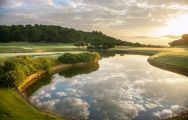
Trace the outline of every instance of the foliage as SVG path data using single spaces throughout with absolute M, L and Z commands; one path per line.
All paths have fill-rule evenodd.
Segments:
M 83 41 L 77 41 L 79 42 L 75 42 L 74 45 L 74 46 L 81 47 L 87 46 L 87 43 Z
M 46 25 L 40 25 L 37 24 L 33 25 L 11 25 L 13 26 L 0 25 L 0 42 L 13 42 L 11 41 L 20 42 L 40 42 L 63 43 L 74 43 L 74 45 L 79 47 L 84 46 L 90 46 L 89 49 L 104 49 L 113 48 L 116 46 L 126 46 L 145 47 L 157 47 L 159 46 L 151 45 L 146 45 L 138 43 L 134 43 L 118 39 L 105 35 L 101 32 L 95 31 L 89 32 L 61 27 L 62 26 Z
M 90 73 L 99 69 L 99 64 L 97 63 L 89 63 L 83 66 L 78 66 L 71 68 L 67 70 L 65 70 L 59 73 L 60 75 L 65 77 L 66 78 L 71 78 L 77 75 L 82 74 L 86 74 Z
M 184 40 L 188 40 L 188 34 L 184 34 L 183 36 L 182 34 L 182 39 Z
M 26 77 L 40 70 L 44 70 L 48 69 L 55 64 L 55 60 L 54 59 L 45 57 L 33 58 L 26 56 L 19 56 L 17 57 L 13 57 L 5 60 L 3 64 L 3 65 L 0 66 L 0 72 L 3 73 L 0 77 L 0 85 L 3 86 L 16 86 L 20 84 Z
M 82 53 L 76 54 L 66 53 L 64 54 L 58 58 L 58 61 L 65 64 L 72 64 L 82 62 L 90 62 L 95 60 L 99 60 L 100 59 L 100 55 L 97 53 Z
M 188 45 L 188 34 L 184 34 L 183 36 L 182 34 L 182 39 L 177 40 L 173 41 L 170 43 L 168 44 L 171 46 L 177 46 Z
M 18 41 L 27 42 L 52 42 L 71 43 L 75 43 L 78 45 L 77 43 L 82 46 L 84 42 L 85 46 L 86 44 L 87 43 L 91 43 L 96 39 L 103 40 L 107 41 L 112 44 L 112 43 L 115 45 L 129 44 L 133 44 L 130 42 L 122 41 L 118 39 L 113 38 L 103 34 L 103 33 L 95 31 L 91 32 L 86 32 L 79 30 L 65 28 L 60 26 L 46 25 L 39 25 L 35 24 L 34 26 L 30 25 L 24 25 L 26 26 L 20 25 L 11 25 L 13 26 L 0 25 L 0 42 L 8 42 L 15 41 L 20 42 Z

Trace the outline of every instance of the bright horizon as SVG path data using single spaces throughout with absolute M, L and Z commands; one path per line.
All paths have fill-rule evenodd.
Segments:
M 91 1 L 85 0 L 36 0 L 0 0 L 0 25 L 34 24 L 38 24 L 59 25 L 65 27 L 79 29 L 85 31 L 91 31 L 95 30 L 100 31 L 110 36 L 124 40 L 133 42 L 137 42 L 147 44 L 156 44 L 167 45 L 170 41 L 174 40 L 179 39 L 182 34 L 188 33 L 188 1 L 184 0 L 165 0 L 117 0 L 89 0 Z

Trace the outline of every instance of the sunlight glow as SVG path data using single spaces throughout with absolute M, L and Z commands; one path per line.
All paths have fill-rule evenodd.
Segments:
M 166 24 L 166 26 L 160 29 L 155 33 L 154 34 L 154 35 L 159 36 L 175 35 L 181 35 L 187 33 L 188 33 L 188 14 L 183 14 L 185 15 L 180 15 L 173 19 L 169 20 Z

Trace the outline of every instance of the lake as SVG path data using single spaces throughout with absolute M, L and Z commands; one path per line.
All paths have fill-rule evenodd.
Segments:
M 86 67 L 70 69 L 41 80 L 42 86 L 37 83 L 33 85 L 28 89 L 29 99 L 34 105 L 43 110 L 50 111 L 69 117 L 73 117 L 81 119 L 104 120 L 141 120 L 162 119 L 178 115 L 187 112 L 188 108 L 188 78 L 184 76 L 174 73 L 156 68 L 151 65 L 147 62 L 148 56 L 134 55 L 116 55 L 111 57 L 106 57 L 99 61 L 99 64 L 94 64 Z

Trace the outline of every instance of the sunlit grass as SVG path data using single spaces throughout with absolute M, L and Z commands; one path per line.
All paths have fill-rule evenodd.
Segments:
M 177 66 L 183 68 L 188 68 L 188 52 L 162 52 L 164 53 L 160 53 L 155 55 L 149 58 L 155 61 L 157 61 L 163 63 L 172 65 Z
M 36 43 L 20 42 L 12 42 L 8 43 L 0 43 L 0 53 L 17 53 L 34 52 L 46 52 L 59 51 L 74 50 L 74 49 L 77 50 L 78 48 L 71 43 L 70 44 L 68 43 Z

